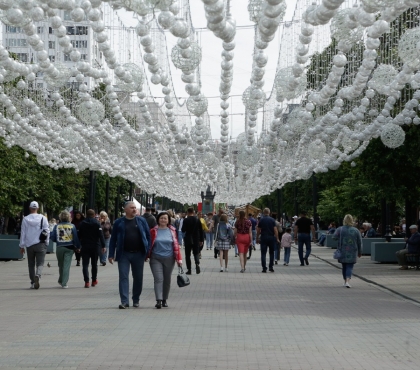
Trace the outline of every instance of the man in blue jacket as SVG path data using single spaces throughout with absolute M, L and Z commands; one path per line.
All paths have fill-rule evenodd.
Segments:
M 397 260 L 399 265 L 401 265 L 400 269 L 406 270 L 408 267 L 405 263 L 405 255 L 408 254 L 415 254 L 420 253 L 420 234 L 418 231 L 417 225 L 411 225 L 409 229 L 410 229 L 411 235 L 409 239 L 405 238 L 406 242 L 406 248 L 402 250 L 397 251 L 396 254 Z
M 121 300 L 120 309 L 125 309 L 129 307 L 129 274 L 131 265 L 133 279 L 133 286 L 132 293 L 133 307 L 139 307 L 140 295 L 142 291 L 143 279 L 143 272 L 145 259 L 151 247 L 151 240 L 149 227 L 146 221 L 143 217 L 136 216 L 136 207 L 134 203 L 130 201 L 125 204 L 125 217 L 118 218 L 114 223 L 109 246 L 109 262 L 113 265 L 114 258 L 118 262 L 119 278 L 119 291 Z

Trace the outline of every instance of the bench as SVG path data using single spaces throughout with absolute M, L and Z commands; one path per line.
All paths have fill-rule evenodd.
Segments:
M 405 248 L 405 242 L 375 242 L 371 244 L 371 261 L 379 262 L 384 263 L 397 263 L 396 252 Z
M 19 244 L 20 242 L 17 238 L 13 239 L 6 239 L 0 238 L 0 260 L 4 261 L 15 260 L 20 260 L 24 258 L 20 252 Z
M 420 269 L 420 254 L 406 254 L 405 257 L 406 265 L 409 266 L 416 267 L 417 270 Z
M 12 234 L 11 235 L 5 234 L 0 234 L 0 239 L 19 240 L 18 235 Z
M 381 242 L 386 242 L 385 238 L 363 238 L 362 241 L 363 248 L 362 249 L 362 254 L 365 255 L 371 255 L 371 249 L 372 243 Z
M 331 235 L 326 235 L 325 244 L 326 247 L 329 248 L 333 249 L 337 249 L 338 244 L 338 240 L 334 240 L 333 238 L 333 234 L 329 234 Z

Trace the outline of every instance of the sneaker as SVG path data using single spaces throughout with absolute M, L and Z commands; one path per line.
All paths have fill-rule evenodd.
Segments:
M 200 267 L 197 263 L 196 265 L 196 274 L 200 274 L 200 270 L 201 272 Z
M 220 272 L 223 272 L 224 270 L 222 266 L 220 269 Z
M 89 288 L 90 287 L 90 283 L 89 282 L 85 282 L 84 288 Z
M 39 277 L 37 274 L 34 279 L 34 289 L 39 289 L 40 285 L 39 281 Z
M 133 303 L 133 307 L 138 308 L 139 307 L 139 303 L 137 302 L 138 303 Z
M 309 264 L 308 258 L 304 258 L 304 260 L 306 264 L 306 265 L 310 265 Z
M 282 265 L 286 266 L 288 264 L 285 263 Z
M 266 273 L 267 271 L 268 270 L 264 269 L 263 268 L 262 273 Z
M 286 263 L 285 266 L 288 266 L 290 264 Z
M 278 261 L 276 259 L 274 263 L 277 265 L 278 263 Z
M 119 309 L 125 309 L 129 308 L 129 304 L 127 303 L 123 304 L 121 304 L 119 305 Z
M 228 268 L 226 266 L 225 271 L 226 272 L 228 272 Z
M 269 269 L 269 271 L 274 273 L 274 269 Z
M 187 270 L 186 275 L 191 275 L 191 270 Z
M 76 266 L 80 266 L 80 262 L 77 262 Z
M 351 288 L 351 285 L 349 283 L 345 283 L 345 287 L 350 288 Z
M 245 273 L 243 272 L 246 270 L 242 269 L 240 271 L 241 273 Z
M 64 289 L 67 289 L 68 287 L 68 285 L 62 285 L 63 290 Z
M 98 284 L 98 280 L 92 280 L 92 287 L 96 286 Z
M 238 257 L 238 254 L 235 254 L 235 257 Z
M 247 261 L 248 260 L 252 257 L 247 257 Z
M 101 262 L 101 266 L 106 266 L 106 262 Z
M 35 289 L 34 284 L 35 283 L 31 283 L 30 289 Z

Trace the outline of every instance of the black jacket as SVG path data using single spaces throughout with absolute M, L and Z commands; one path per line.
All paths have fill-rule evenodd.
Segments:
M 188 216 L 188 217 L 184 219 L 181 231 L 185 233 L 184 239 L 184 243 L 190 245 L 192 240 L 193 244 L 198 246 L 199 242 L 204 242 L 204 233 L 200 222 L 197 217 L 193 216 Z
M 151 229 L 157 225 L 156 219 L 153 215 L 149 213 L 146 213 L 141 217 L 145 218 L 148 225 L 150 229 Z
M 78 234 L 82 248 L 90 249 L 95 248 L 105 248 L 105 241 L 101 226 L 98 220 L 94 218 L 85 218 L 80 224 Z

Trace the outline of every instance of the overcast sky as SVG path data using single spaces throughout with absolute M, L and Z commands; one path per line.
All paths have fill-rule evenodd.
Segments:
M 236 138 L 238 134 L 244 131 L 244 115 L 245 110 L 242 101 L 241 96 L 245 89 L 249 86 L 252 66 L 252 55 L 254 44 L 254 28 L 244 28 L 238 27 L 235 40 L 236 44 L 235 50 L 233 83 L 231 91 L 232 97 L 229 102 L 231 106 L 229 110 L 231 114 L 230 121 L 232 138 Z M 202 93 L 209 98 L 209 111 L 211 121 L 212 137 L 216 139 L 220 137 L 220 101 L 219 94 L 221 51 L 222 53 L 222 41 L 214 36 L 212 32 L 207 29 L 198 33 L 198 39 L 202 48 L 201 78 L 202 84 Z M 264 90 L 268 96 L 271 90 L 275 74 L 281 38 L 280 31 L 278 31 L 276 37 L 270 44 L 266 51 L 269 57 L 266 69 Z M 247 9 L 248 1 L 244 0 L 231 0 L 231 12 L 236 21 L 237 26 L 252 26 L 253 22 L 249 21 L 249 14 Z M 204 6 L 201 0 L 190 0 L 190 5 L 193 24 L 196 29 L 206 28 L 206 21 L 204 11 Z M 171 69 L 177 97 L 188 97 L 185 91 L 185 85 L 180 78 L 181 73 L 171 64 Z M 128 26 L 135 26 L 137 22 L 130 13 L 120 10 L 118 12 L 123 22 Z M 284 20 L 291 20 L 296 4 L 296 0 L 287 0 L 287 11 Z M 168 50 L 171 51 L 176 39 L 167 31 Z M 161 96 L 160 89 L 152 89 L 153 94 Z M 257 128 L 261 129 L 261 119 Z

